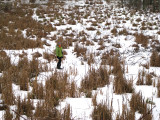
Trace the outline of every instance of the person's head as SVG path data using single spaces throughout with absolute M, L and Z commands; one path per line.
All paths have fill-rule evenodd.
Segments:
M 61 42 L 58 42 L 58 46 L 61 47 Z

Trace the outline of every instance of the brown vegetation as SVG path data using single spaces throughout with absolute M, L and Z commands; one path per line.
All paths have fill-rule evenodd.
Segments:
M 148 45 L 149 41 L 147 36 L 146 36 L 142 33 L 138 34 L 135 34 L 135 42 L 138 44 L 142 44 L 142 46 L 146 48 Z
M 151 56 L 150 59 L 150 65 L 154 67 L 160 67 L 160 61 L 159 63 L 160 59 L 160 56 L 157 51 L 153 51 Z
M 92 113 L 92 119 L 95 120 L 112 120 L 112 115 L 113 111 L 112 107 L 111 107 L 104 103 L 102 103 L 98 104 L 96 107 L 95 105 Z
M 145 120 L 151 120 L 152 118 L 152 113 L 151 113 L 149 108 L 147 107 L 147 103 L 146 103 L 144 98 L 143 98 L 141 93 L 134 93 L 133 92 L 132 97 L 130 101 L 130 106 L 132 111 L 136 112 L 136 111 L 140 113 L 141 115 L 142 113 L 144 117 L 145 114 Z
M 122 68 L 121 63 L 121 62 L 117 56 L 114 56 L 113 63 L 113 69 L 112 71 L 115 76 L 114 83 L 114 92 L 118 94 L 129 93 L 133 93 L 134 91 L 133 85 L 133 81 L 131 80 L 126 80 L 126 78 L 124 76 L 124 68 Z
M 88 91 L 95 90 L 99 87 L 102 87 L 108 84 L 109 84 L 109 76 L 107 68 L 100 67 L 98 70 L 93 69 L 95 68 L 90 69 L 88 75 L 86 75 L 83 79 L 81 83 L 81 91 L 87 92 Z

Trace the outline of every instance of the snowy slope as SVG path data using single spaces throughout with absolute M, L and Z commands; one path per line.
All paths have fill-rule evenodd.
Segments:
M 40 48 L 24 50 L 5 50 L 7 54 L 11 57 L 12 63 L 15 64 L 20 60 L 18 55 L 25 51 L 28 55 L 27 56 L 31 61 L 33 53 L 38 52 L 42 54 L 44 52 L 51 53 L 55 50 L 56 42 L 52 40 L 53 36 L 58 34 L 58 31 L 63 31 L 70 27 L 68 34 L 73 32 L 75 38 L 79 38 L 79 41 L 81 36 L 78 36 L 79 32 L 83 31 L 87 34 L 86 36 L 88 41 L 93 41 L 94 45 L 85 46 L 87 49 L 86 55 L 89 56 L 90 52 L 95 54 L 94 58 L 95 62 L 91 66 L 97 69 L 101 64 L 101 57 L 102 53 L 106 53 L 111 50 L 115 50 L 120 54 L 121 60 L 125 60 L 125 68 L 129 70 L 125 70 L 125 77 L 128 79 L 126 80 L 133 79 L 135 91 L 137 93 L 140 91 L 145 99 L 148 99 L 155 103 L 155 107 L 153 110 L 153 120 L 160 120 L 160 98 L 157 98 L 157 88 L 153 86 L 148 86 L 144 85 L 140 86 L 136 85 L 138 78 L 138 72 L 145 68 L 141 65 L 149 62 L 152 50 L 152 47 L 145 48 L 140 45 L 137 53 L 132 45 L 136 44 L 135 40 L 134 33 L 142 33 L 147 36 L 154 36 L 160 43 L 160 34 L 156 34 L 160 29 L 160 20 L 156 19 L 159 14 L 153 13 L 147 13 L 147 15 L 141 14 L 139 12 L 135 12 L 135 14 L 131 15 L 132 11 L 125 8 L 117 8 L 115 3 L 111 3 L 109 4 L 104 1 L 103 0 L 103 4 L 87 5 L 90 7 L 87 7 L 85 0 L 75 1 L 65 1 L 65 5 L 60 8 L 60 12 L 63 8 L 67 10 L 63 11 L 62 12 L 63 19 L 62 20 L 65 24 L 69 12 L 74 12 L 73 8 L 76 6 L 81 6 L 78 10 L 83 12 L 82 14 L 88 13 L 89 14 L 87 18 L 82 18 L 73 25 L 67 24 L 56 26 L 56 23 L 60 23 L 61 19 L 50 21 L 53 27 L 57 28 L 57 31 L 53 31 L 47 37 L 41 40 L 44 40 L 52 46 L 42 46 L 45 48 Z M 81 87 L 81 81 L 88 72 L 90 67 L 87 62 L 83 60 L 83 57 L 77 57 L 74 51 L 75 43 L 73 43 L 73 46 L 66 49 L 65 50 L 67 54 L 62 62 L 63 71 L 59 70 L 59 73 L 66 71 L 70 75 L 69 78 L 70 82 L 75 81 L 77 87 Z M 86 98 L 85 94 L 81 93 L 79 98 L 67 98 L 61 101 L 59 106 L 56 107 L 60 111 L 64 109 L 66 105 L 70 104 L 72 112 L 72 118 L 75 119 L 92 120 L 91 115 L 94 108 L 92 101 L 92 98 Z M 128 93 L 119 95 L 115 94 L 113 88 L 113 82 L 114 76 L 111 75 L 110 78 L 111 83 L 110 84 L 92 91 L 93 96 L 97 93 L 97 103 L 101 103 L 107 100 L 112 101 L 112 106 L 114 111 L 113 115 L 113 119 L 115 119 L 117 114 L 122 112 L 122 104 L 125 103 L 129 104 L 129 100 L 131 99 L 131 94 Z M 54 60 L 47 62 L 42 56 L 37 59 L 49 67 L 49 72 L 42 72 L 37 78 L 38 82 L 45 84 L 45 80 L 54 72 L 57 64 Z M 158 24 L 152 26 L 152 29 L 141 30 L 141 23 L 136 21 L 139 17 L 142 21 L 156 23 Z M 22 96 L 22 99 L 26 97 L 28 92 L 30 92 L 32 88 L 27 92 L 21 91 L 19 87 L 13 84 L 13 89 L 16 96 Z M 153 72 L 158 76 L 153 78 L 155 81 L 159 80 L 160 72 L 160 67 L 151 67 L 148 70 L 144 69 L 149 73 Z M 104 50 L 97 50 L 100 46 L 95 40 L 104 40 L 103 47 L 104 45 Z M 98 23 L 98 26 L 95 26 L 96 30 L 88 30 L 92 23 L 90 21 L 94 21 Z M 34 11 L 33 18 L 38 21 L 41 21 L 41 19 Z M 121 35 L 117 33 L 122 30 L 125 29 L 128 33 L 127 35 L 123 34 Z M 116 36 L 110 31 L 115 28 L 117 31 Z M 136 120 L 137 120 L 142 116 L 138 113 L 136 113 Z M 120 48 L 114 47 L 114 44 L 118 44 L 121 46 Z M 46 19 L 51 20 L 46 13 Z M 133 23 L 138 24 L 137 27 L 133 26 Z M 73 11 L 67 11 L 69 8 L 73 9 Z M 4 112 L 3 110 L 0 117 L 3 116 Z M 83 46 L 82 42 L 78 44 Z M 111 23 L 107 26 L 106 23 Z M 98 31 L 101 34 L 97 34 Z M 99 55 L 95 55 L 98 53 L 100 53 Z M 35 11 L 38 9 L 33 9 Z M 97 14 L 95 12 L 98 10 Z M 24 34 L 25 37 L 25 31 Z

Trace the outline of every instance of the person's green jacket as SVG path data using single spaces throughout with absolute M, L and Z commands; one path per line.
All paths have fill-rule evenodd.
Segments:
M 63 57 L 62 47 L 56 46 L 56 56 L 59 57 Z

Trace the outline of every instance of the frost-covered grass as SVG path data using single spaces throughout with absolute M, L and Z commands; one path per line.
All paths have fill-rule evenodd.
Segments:
M 86 0 L 75 1 L 59 1 L 53 4 L 34 6 L 22 6 L 23 9 L 19 8 L 7 13 L 2 13 L 2 19 L 0 19 L 0 45 L 1 49 L 0 54 L 0 89 L 2 105 L 1 110 L 1 118 L 12 119 L 16 118 L 27 119 L 37 119 L 41 118 L 48 119 L 52 118 L 61 119 L 82 119 L 86 120 L 95 119 L 117 119 L 138 119 L 146 116 L 155 120 L 159 120 L 160 108 L 160 92 L 159 77 L 160 73 L 159 62 L 160 58 L 158 53 L 160 46 L 159 44 L 160 40 L 160 20 L 157 13 L 145 13 L 117 7 L 115 3 L 106 3 L 106 1 Z M 64 50 L 64 57 L 62 63 L 63 70 L 56 70 L 56 66 L 57 62 L 55 54 L 55 48 L 58 41 L 62 42 L 62 46 Z

